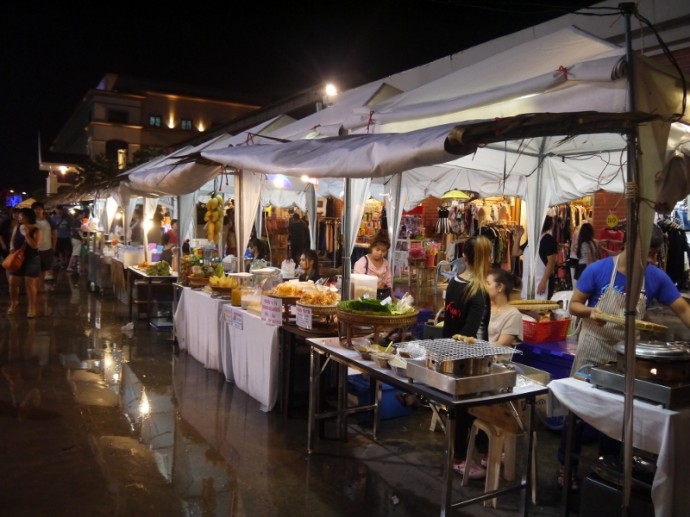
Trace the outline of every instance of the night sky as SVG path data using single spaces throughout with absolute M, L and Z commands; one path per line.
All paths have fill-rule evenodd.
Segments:
M 226 2 L 222 8 L 206 2 L 189 2 L 178 8 L 175 3 L 150 6 L 144 2 L 43 2 L 10 0 L 0 7 L 0 82 L 2 104 L 0 122 L 0 190 L 11 188 L 28 191 L 45 188 L 45 173 L 38 172 L 38 134 L 47 148 L 88 90 L 109 72 L 225 90 L 230 98 L 261 103 L 276 101 L 295 92 L 331 81 L 347 88 L 400 72 L 595 3 L 591 1 L 443 0 L 370 0 L 254 2 Z

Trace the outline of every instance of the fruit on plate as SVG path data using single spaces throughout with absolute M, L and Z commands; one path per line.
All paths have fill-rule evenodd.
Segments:
M 224 289 L 232 289 L 238 287 L 238 282 L 236 278 L 223 276 L 222 277 L 214 276 L 210 276 L 209 279 L 209 285 L 212 287 L 216 287 Z

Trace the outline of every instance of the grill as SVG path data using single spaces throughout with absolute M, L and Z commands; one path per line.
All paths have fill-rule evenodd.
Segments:
M 468 343 L 449 338 L 441 338 L 443 339 L 423 340 L 404 343 L 408 346 L 413 343 L 425 348 L 428 356 L 436 361 L 442 361 L 480 358 L 488 356 L 501 355 L 510 355 L 523 352 L 506 347 L 497 345 L 493 345 L 486 341 L 478 340 L 474 343 Z
M 440 339 L 406 342 L 405 346 L 418 345 L 426 350 L 426 363 L 418 360 L 408 360 L 407 375 L 413 381 L 420 382 L 455 396 L 511 388 L 515 385 L 516 374 L 514 370 L 491 365 L 494 356 L 509 356 L 518 351 L 511 348 L 495 345 L 479 339 L 473 344 L 449 338 Z

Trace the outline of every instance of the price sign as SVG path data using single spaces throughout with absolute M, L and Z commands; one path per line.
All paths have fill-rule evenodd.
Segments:
M 297 305 L 296 308 L 296 321 L 297 325 L 301 328 L 312 329 L 312 312 L 311 308 L 308 308 Z
M 243 330 L 244 312 L 238 308 L 232 307 L 232 324 L 235 329 L 239 330 Z
M 617 215 L 615 214 L 609 214 L 607 217 L 607 227 L 611 228 L 615 228 L 618 224 L 619 219 Z
M 262 296 L 262 306 L 261 319 L 270 325 L 277 326 L 282 325 L 282 310 L 283 308 L 281 299 L 268 296 Z

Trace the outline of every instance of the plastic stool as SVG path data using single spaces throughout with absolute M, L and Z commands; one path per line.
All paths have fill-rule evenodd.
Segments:
M 485 493 L 499 489 L 499 479 L 502 456 L 504 456 L 504 478 L 508 481 L 514 481 L 516 473 L 516 439 L 518 435 L 508 432 L 500 427 L 480 419 L 476 418 L 473 423 L 470 433 L 466 461 L 466 465 L 470 465 L 474 459 L 475 451 L 475 440 L 479 430 L 484 431 L 488 437 L 487 468 L 485 482 Z M 536 431 L 533 431 L 533 440 L 531 478 L 531 485 L 532 491 L 531 496 L 533 504 L 537 504 L 536 437 Z M 467 486 L 469 482 L 469 468 L 465 468 L 462 481 L 462 486 Z M 496 509 L 497 498 L 484 501 L 484 506 L 490 506 Z
M 437 425 L 440 425 L 442 431 L 445 433 L 445 424 L 442 418 L 439 413 L 439 411 L 444 411 L 446 407 L 439 405 L 438 407 L 435 403 L 430 403 L 430 407 L 432 411 L 432 416 L 429 430 L 433 432 L 436 430 Z

